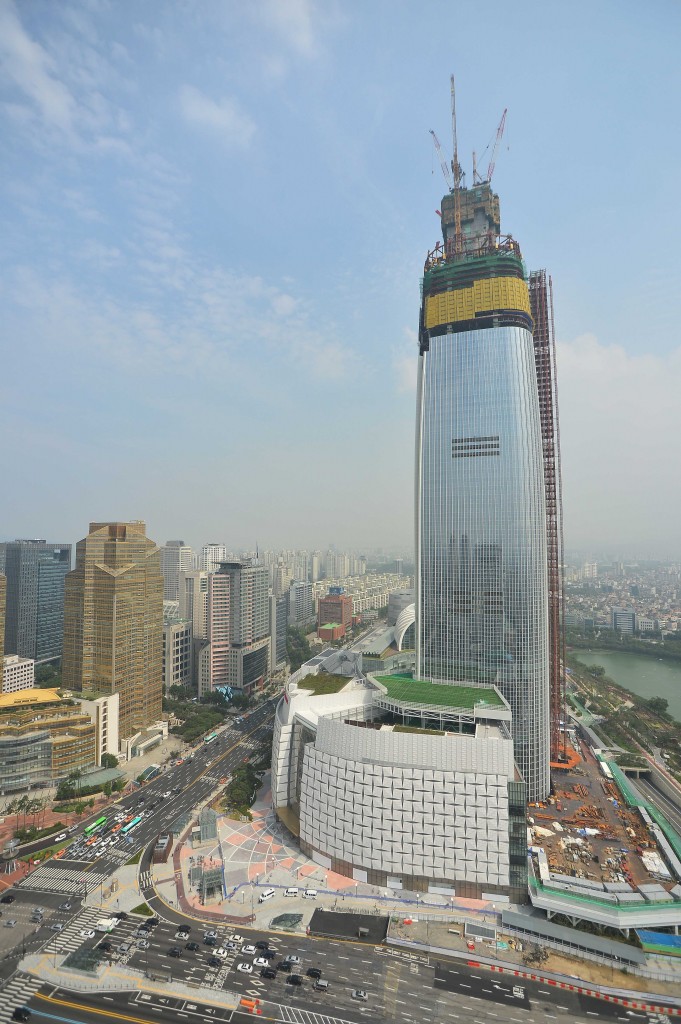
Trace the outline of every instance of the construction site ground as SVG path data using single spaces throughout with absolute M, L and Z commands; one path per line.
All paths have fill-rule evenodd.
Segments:
M 539 967 L 525 967 L 522 953 L 509 947 L 495 951 L 495 943 L 476 940 L 474 952 L 468 949 L 463 927 L 459 925 L 461 936 L 453 935 L 451 924 L 412 919 L 412 924 L 392 921 L 389 930 L 389 937 L 409 940 L 415 944 L 463 953 L 467 952 L 473 960 L 476 954 L 490 958 L 498 957 L 499 962 L 517 964 L 518 970 L 541 974 L 546 972 L 573 976 L 578 982 L 614 988 L 673 996 L 679 996 L 679 982 L 670 982 L 639 976 L 580 958 L 558 953 L 547 949 L 549 959 Z M 497 935 L 497 942 L 507 943 L 517 941 L 499 931 Z
M 674 882 L 650 874 L 637 850 L 656 850 L 654 842 L 638 812 L 626 805 L 616 785 L 604 777 L 596 760 L 586 744 L 582 743 L 579 750 L 581 761 L 569 770 L 553 770 L 552 777 L 554 795 L 547 804 L 529 806 L 528 813 L 534 824 L 534 844 L 544 848 L 551 872 L 572 876 L 577 875 L 604 883 L 624 880 L 635 886 L 659 882 L 669 888 Z M 578 829 L 598 829 L 598 836 L 582 836 Z

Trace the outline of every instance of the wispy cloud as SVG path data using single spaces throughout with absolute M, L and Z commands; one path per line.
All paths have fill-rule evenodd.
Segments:
M 180 90 L 180 106 L 183 116 L 189 123 L 218 134 L 222 142 L 242 148 L 248 147 L 256 130 L 255 123 L 248 114 L 243 111 L 238 101 L 232 97 L 225 97 L 215 100 L 206 95 L 193 85 L 185 84 Z

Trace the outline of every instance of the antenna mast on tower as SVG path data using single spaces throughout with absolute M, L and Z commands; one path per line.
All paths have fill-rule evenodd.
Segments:
M 462 250 L 461 217 L 461 201 L 460 190 L 462 186 L 463 172 L 458 157 L 458 149 L 456 119 L 455 80 L 452 74 L 450 80 L 452 127 L 453 148 L 452 171 L 454 191 L 455 230 L 454 247 L 455 254 L 460 254 Z

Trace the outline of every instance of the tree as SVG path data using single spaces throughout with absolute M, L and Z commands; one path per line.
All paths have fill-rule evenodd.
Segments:
M 84 802 L 80 801 L 76 803 L 76 804 L 74 809 L 76 816 L 80 817 L 84 812 L 86 806 Z
M 304 633 L 299 629 L 290 625 L 287 630 L 287 656 L 292 672 L 294 672 L 305 662 L 311 658 L 312 654 L 309 643 Z
M 125 786 L 125 782 L 121 779 L 115 779 L 111 784 L 112 792 L 119 792 L 123 790 Z
M 652 712 L 663 715 L 668 713 L 668 700 L 658 696 L 654 696 L 645 701 L 645 705 Z
M 117 768 L 119 764 L 118 759 L 116 756 L 110 753 L 104 753 L 101 758 L 101 762 L 100 763 L 102 768 L 111 769 Z
M 105 782 L 102 788 L 103 793 L 107 798 L 111 796 L 112 792 L 112 782 Z
M 589 669 L 591 675 L 598 678 L 605 676 L 605 667 L 598 665 L 592 665 Z

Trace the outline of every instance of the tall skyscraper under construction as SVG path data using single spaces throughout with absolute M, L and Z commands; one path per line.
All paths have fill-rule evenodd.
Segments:
M 555 611 L 560 591 L 550 573 L 549 555 L 557 560 L 558 514 L 555 471 L 551 481 L 549 463 L 557 464 L 548 310 L 545 337 L 535 340 L 533 314 L 547 299 L 545 275 L 532 275 L 533 301 L 519 247 L 513 237 L 500 235 L 499 200 L 488 179 L 464 188 L 455 148 L 453 186 L 440 206 L 443 240 L 426 258 L 419 336 L 416 491 L 417 605 L 417 676 L 432 681 L 497 684 L 512 707 L 515 758 L 527 784 L 529 801 L 543 799 L 550 789 L 551 725 L 551 653 L 554 636 L 549 623 L 549 594 Z M 547 379 L 538 380 L 538 368 L 549 375 Z M 551 429 L 551 444 L 544 438 Z

